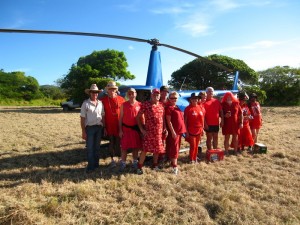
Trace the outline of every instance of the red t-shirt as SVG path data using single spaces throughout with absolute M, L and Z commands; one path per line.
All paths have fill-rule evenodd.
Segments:
M 165 115 L 167 116 L 171 116 L 171 121 L 173 128 L 177 135 L 180 134 L 182 134 L 186 132 L 185 126 L 184 124 L 183 113 L 179 108 L 178 106 L 173 106 L 169 105 L 165 107 Z M 167 128 L 169 128 L 168 125 Z
M 205 115 L 206 122 L 208 126 L 218 126 L 219 124 L 219 114 L 222 109 L 221 102 L 220 104 L 219 100 L 213 98 L 209 100 L 208 100 L 203 104 L 206 112 Z
M 118 124 L 120 113 L 120 108 L 123 102 L 124 103 L 125 102 L 124 98 L 120 96 L 114 97 L 116 98 L 111 98 L 107 96 L 106 96 L 100 100 L 102 101 L 104 107 L 105 115 L 105 122 L 107 134 L 109 136 L 119 136 L 119 124 Z
M 197 135 L 202 134 L 204 124 L 203 124 L 205 113 L 206 115 L 205 109 L 198 105 L 194 106 L 191 105 L 187 106 L 184 112 L 184 116 L 186 121 L 186 129 L 190 135 Z

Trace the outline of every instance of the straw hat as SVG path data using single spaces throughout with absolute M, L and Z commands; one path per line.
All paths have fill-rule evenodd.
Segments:
M 116 82 L 112 81 L 109 81 L 106 87 L 106 90 L 113 89 L 118 89 L 118 85 L 117 87 Z
M 100 90 L 99 90 L 96 84 L 92 84 L 90 88 L 91 89 L 85 89 L 85 93 L 89 95 L 91 91 L 92 92 L 98 92 L 98 93 L 102 91 Z

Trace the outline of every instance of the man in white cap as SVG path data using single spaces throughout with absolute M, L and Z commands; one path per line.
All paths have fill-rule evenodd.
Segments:
M 89 99 L 85 100 L 82 105 L 80 115 L 81 120 L 82 138 L 86 140 L 87 152 L 87 158 L 88 164 L 86 170 L 87 173 L 91 173 L 97 168 L 99 167 L 100 150 L 100 146 L 102 135 L 102 130 L 105 125 L 105 115 L 104 108 L 102 102 L 98 100 L 98 95 L 100 91 L 96 84 L 92 84 L 90 89 L 85 89 L 85 93 L 89 95 Z
M 110 166 L 112 167 L 116 167 L 116 163 L 114 157 L 120 157 L 121 153 L 120 148 L 119 125 L 120 110 L 121 106 L 125 101 L 126 100 L 122 97 L 118 95 L 118 87 L 114 81 L 109 81 L 106 87 L 107 94 L 108 95 L 101 99 L 101 100 L 103 104 L 105 113 L 105 122 L 106 126 L 104 130 L 104 135 L 106 135 L 110 141 L 109 145 L 109 149 L 111 156 L 111 161 Z

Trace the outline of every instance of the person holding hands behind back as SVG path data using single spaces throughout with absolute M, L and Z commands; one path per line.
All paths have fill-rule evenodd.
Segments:
M 86 173 L 92 173 L 95 169 L 99 167 L 100 150 L 100 146 L 102 135 L 102 130 L 105 125 L 105 115 L 103 106 L 102 102 L 97 99 L 100 91 L 96 84 L 92 84 L 90 89 L 85 89 L 85 93 L 89 95 L 89 99 L 84 101 L 81 107 L 80 116 L 81 120 L 82 138 L 86 140 L 87 154 L 87 158 L 88 164 L 86 169 Z

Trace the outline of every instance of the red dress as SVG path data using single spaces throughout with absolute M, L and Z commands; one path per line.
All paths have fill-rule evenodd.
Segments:
M 253 129 L 260 129 L 262 125 L 262 119 L 261 108 L 259 103 L 255 101 L 256 102 L 251 102 L 249 105 L 249 107 L 251 114 L 253 117 L 254 118 L 250 120 L 250 128 Z
M 147 102 L 143 102 L 140 111 L 144 115 L 145 119 L 145 126 L 146 134 L 143 139 L 143 151 L 154 153 L 164 153 L 165 151 L 164 146 L 162 140 L 163 124 L 164 108 L 162 104 L 163 103 L 153 104 L 149 101 L 145 101 Z
M 224 124 L 222 128 L 222 133 L 223 135 L 227 135 L 238 134 L 239 132 L 239 127 L 240 123 L 239 118 L 241 115 L 241 109 L 238 103 L 239 102 L 233 102 L 230 106 L 227 102 L 223 102 L 222 105 L 222 107 L 224 115 Z M 225 117 L 225 116 L 227 112 L 231 112 L 231 116 L 228 118 Z
M 132 105 L 129 101 L 127 101 L 123 103 L 123 121 L 122 119 L 123 127 L 122 125 L 123 136 L 121 140 L 121 149 L 123 150 L 127 150 L 131 148 L 142 148 L 142 143 L 140 134 L 137 130 L 133 129 L 132 127 L 137 126 L 137 123 L 136 118 L 141 106 L 141 103 L 137 101 Z M 127 126 L 131 126 L 131 129 L 130 127 L 129 127 Z
M 175 132 L 177 135 L 175 139 L 173 138 L 170 130 L 168 126 L 167 127 L 168 131 L 168 135 L 166 141 L 166 151 L 169 159 L 175 158 L 176 160 L 178 157 L 179 151 L 181 143 L 181 135 L 186 132 L 183 116 L 183 112 L 180 110 L 178 106 L 173 106 L 169 105 L 165 107 L 165 112 L 166 116 L 171 116 L 171 123 Z
M 116 98 L 111 98 L 107 96 L 106 96 L 100 100 L 102 101 L 104 107 L 105 115 L 105 122 L 107 134 L 109 136 L 119 136 L 119 124 L 120 109 L 121 105 L 125 102 L 124 98 L 120 96 L 114 97 Z
M 238 136 L 238 143 L 239 147 L 248 146 L 253 146 L 254 144 L 254 143 L 251 132 L 249 124 L 249 116 L 251 116 L 250 111 L 247 105 L 248 104 L 244 104 L 240 106 L 243 114 L 244 119 L 243 120 L 243 127 L 244 128 L 240 129 L 240 132 Z

